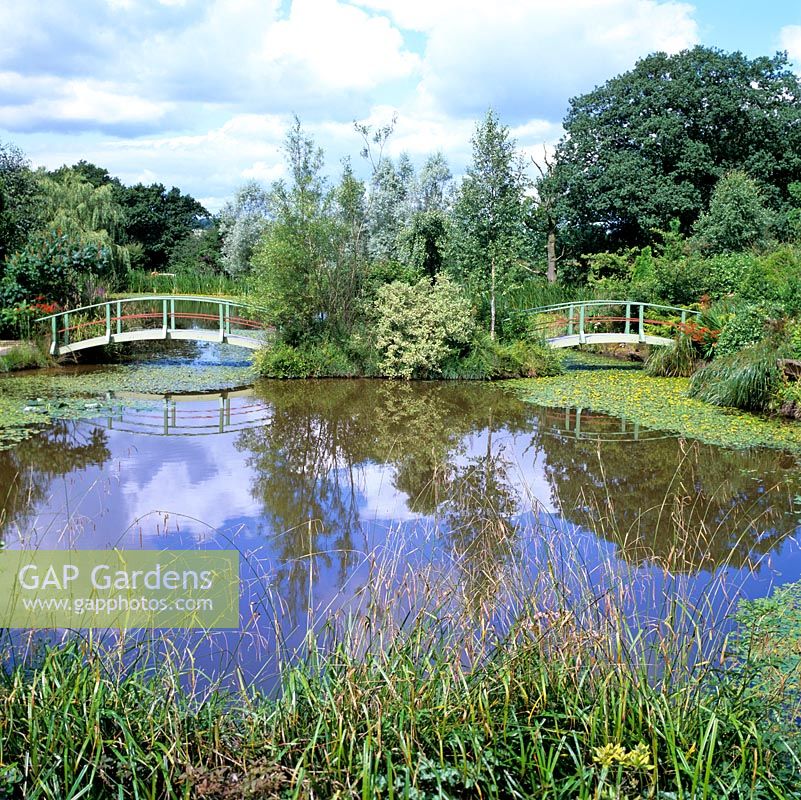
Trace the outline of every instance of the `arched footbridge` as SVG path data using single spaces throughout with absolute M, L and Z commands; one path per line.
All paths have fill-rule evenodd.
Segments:
M 51 322 L 51 355 L 72 353 L 89 348 L 124 342 L 164 340 L 188 340 L 231 344 L 255 350 L 263 346 L 269 333 L 264 322 L 264 309 L 252 304 L 242 303 L 228 298 L 180 295 L 147 295 L 117 299 L 64 311 L 40 318 L 40 322 Z
M 690 317 L 698 316 L 700 311 L 683 308 L 628 300 L 617 301 L 604 300 L 565 303 L 522 310 L 518 313 L 537 316 L 531 328 L 541 332 L 549 346 L 553 348 L 565 348 L 588 344 L 610 344 L 619 343 L 661 345 L 671 345 Z

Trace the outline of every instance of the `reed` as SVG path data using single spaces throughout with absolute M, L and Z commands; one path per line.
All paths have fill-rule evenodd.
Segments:
M 32 798 L 253 798 L 257 797 L 374 798 L 727 798 L 796 797 L 801 774 L 795 723 L 799 710 L 784 681 L 758 682 L 746 655 L 726 656 L 732 640 L 747 641 L 748 631 L 734 627 L 729 616 L 736 606 L 724 569 L 703 593 L 688 590 L 683 542 L 699 550 L 716 532 L 697 524 L 690 505 L 666 498 L 664 513 L 672 515 L 676 553 L 646 571 L 611 554 L 590 557 L 581 537 L 539 513 L 515 524 L 492 512 L 467 522 L 449 559 L 419 564 L 425 542 L 411 542 L 400 526 L 379 549 L 360 555 L 369 576 L 353 601 L 317 611 L 310 589 L 307 632 L 301 646 L 291 651 L 279 629 L 274 668 L 281 676 L 274 692 L 247 687 L 235 670 L 217 683 L 202 680 L 190 654 L 173 652 L 168 641 L 72 639 L 30 661 L 7 667 L 0 682 L 0 792 Z M 594 509 L 591 525 L 615 525 L 604 509 Z M 615 533 L 619 542 L 640 535 L 636 527 Z M 425 534 L 433 543 L 444 532 L 434 525 Z

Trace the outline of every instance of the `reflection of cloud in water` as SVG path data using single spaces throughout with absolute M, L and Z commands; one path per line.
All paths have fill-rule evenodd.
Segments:
M 121 463 L 121 491 L 125 509 L 124 518 L 131 522 L 155 511 L 162 511 L 192 517 L 213 528 L 222 528 L 234 518 L 255 517 L 260 514 L 261 504 L 253 498 L 251 490 L 253 471 L 244 464 L 234 445 L 236 435 L 222 435 L 206 440 L 203 444 L 185 448 L 173 459 L 162 461 L 158 467 L 143 473 L 139 454 L 131 460 L 130 473 L 126 462 Z

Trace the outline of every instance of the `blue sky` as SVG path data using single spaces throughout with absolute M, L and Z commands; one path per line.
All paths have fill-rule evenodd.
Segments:
M 358 167 L 360 142 L 352 127 L 354 119 L 379 126 L 398 113 L 397 127 L 388 147 L 392 156 L 406 150 L 417 161 L 440 149 L 458 175 L 470 159 L 470 136 L 477 120 L 492 104 L 526 152 L 539 153 L 558 139 L 568 99 L 630 68 L 638 58 L 656 50 L 674 52 L 698 43 L 755 56 L 785 50 L 801 66 L 801 1 L 777 0 L 763 4 L 715 0 L 355 0 L 0 0 L 0 141 L 18 144 L 34 163 L 51 168 L 83 158 L 103 166 L 127 183 L 159 181 L 182 188 L 217 210 L 246 179 L 268 183 L 282 176 L 281 140 L 294 113 L 325 150 L 331 170 L 348 154 Z

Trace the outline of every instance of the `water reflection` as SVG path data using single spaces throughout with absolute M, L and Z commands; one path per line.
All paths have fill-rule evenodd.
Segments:
M 798 548 L 785 542 L 798 523 L 794 500 L 801 492 L 797 459 L 774 451 L 729 451 L 658 434 L 607 416 L 533 407 L 494 385 L 369 381 L 263 382 L 248 392 L 162 399 L 145 409 L 137 401 L 117 419 L 63 423 L 9 451 L 0 452 L 0 533 L 8 546 L 38 548 L 238 548 L 243 554 L 242 633 L 235 639 L 185 634 L 197 658 L 213 656 L 239 664 L 248 676 L 260 675 L 279 647 L 291 652 L 328 609 L 354 608 L 373 592 L 378 559 L 421 574 L 431 565 L 449 576 L 450 596 L 443 602 L 458 603 L 474 617 L 503 595 L 510 571 L 533 563 L 542 549 L 581 559 L 589 570 L 601 561 L 659 576 L 653 565 L 683 574 L 701 593 L 710 572 L 721 566 L 743 567 L 769 555 L 776 561 L 739 580 L 752 593 L 764 593 L 779 568 L 785 581 L 801 575 Z
M 544 470 L 564 518 L 592 530 L 618 546 L 620 554 L 631 562 L 655 562 L 672 570 L 688 571 L 711 570 L 722 565 L 741 567 L 754 563 L 776 547 L 799 523 L 794 501 L 801 486 L 797 460 L 793 455 L 767 450 L 734 451 L 663 435 L 625 444 L 609 435 L 620 430 L 620 421 L 601 415 L 584 422 L 584 436 L 575 437 L 575 430 L 565 429 L 562 418 L 542 411 L 534 436 L 537 447 L 544 453 Z

